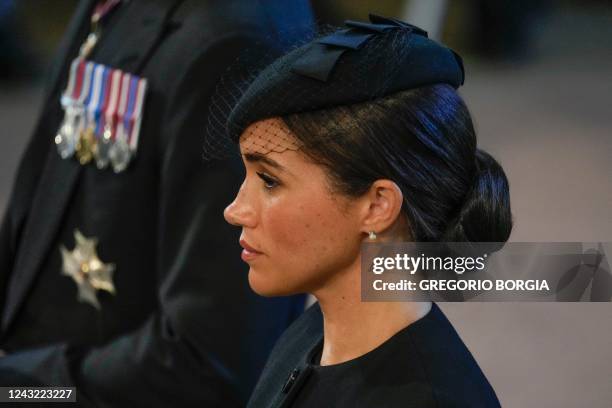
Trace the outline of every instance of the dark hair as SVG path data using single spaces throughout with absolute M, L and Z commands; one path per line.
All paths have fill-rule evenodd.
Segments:
M 363 103 L 289 115 L 282 119 L 303 145 L 302 151 L 317 163 L 327 167 L 334 190 L 349 196 L 359 196 L 365 193 L 376 179 L 390 179 L 398 185 L 404 196 L 403 211 L 409 221 L 411 237 L 416 241 L 477 242 L 506 242 L 512 227 L 508 181 L 502 168 L 492 156 L 477 148 L 476 136 L 469 112 L 464 102 L 450 85 L 438 84 L 405 91 Z

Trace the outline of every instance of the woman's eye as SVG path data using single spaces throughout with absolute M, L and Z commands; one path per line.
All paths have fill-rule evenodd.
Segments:
M 264 183 L 264 186 L 268 189 L 272 189 L 280 184 L 277 181 L 264 173 L 257 172 L 257 175 L 261 178 Z

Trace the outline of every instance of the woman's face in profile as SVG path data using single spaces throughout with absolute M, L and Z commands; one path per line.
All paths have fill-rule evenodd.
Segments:
M 331 190 L 324 168 L 310 161 L 297 147 L 296 140 L 283 125 L 281 120 L 273 118 L 258 122 L 246 129 L 240 140 L 241 153 L 246 169 L 246 176 L 234 201 L 225 209 L 224 216 L 229 223 L 242 227 L 240 242 L 243 248 L 242 257 L 249 265 L 249 283 L 254 291 L 265 296 L 275 296 L 306 292 L 311 293 L 332 282 L 335 275 L 359 260 L 360 245 L 363 237 L 358 220 L 355 202 Z

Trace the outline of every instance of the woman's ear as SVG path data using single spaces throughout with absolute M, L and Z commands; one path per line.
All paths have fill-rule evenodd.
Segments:
M 399 217 L 401 212 L 403 201 L 403 195 L 400 189 L 395 182 L 387 179 L 379 179 L 373 183 L 368 191 L 364 196 L 362 223 L 362 228 L 365 233 L 373 232 L 379 234 L 388 229 L 395 224 Z

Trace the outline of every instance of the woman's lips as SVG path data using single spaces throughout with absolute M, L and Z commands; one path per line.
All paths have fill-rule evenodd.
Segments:
M 262 254 L 262 253 L 256 250 L 247 243 L 244 239 L 240 239 L 240 241 L 239 242 L 243 249 L 242 254 L 241 252 L 241 257 L 243 261 L 247 262 L 254 259 L 258 256 Z

